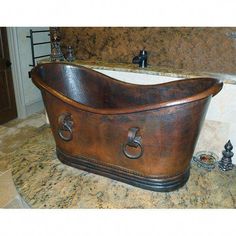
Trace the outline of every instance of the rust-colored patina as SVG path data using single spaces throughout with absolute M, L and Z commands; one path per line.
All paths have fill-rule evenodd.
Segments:
M 36 66 L 32 71 L 32 79 L 35 85 L 41 90 L 56 144 L 58 158 L 64 163 L 91 172 L 105 176 L 143 188 L 158 191 L 172 191 L 182 186 L 187 182 L 190 171 L 190 162 L 211 98 L 220 91 L 223 85 L 219 80 L 212 78 L 200 78 L 188 79 L 154 85 L 136 85 L 119 81 L 97 72 L 83 67 L 64 63 L 49 63 Z

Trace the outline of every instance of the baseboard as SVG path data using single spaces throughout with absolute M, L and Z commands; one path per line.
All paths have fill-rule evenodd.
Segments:
M 37 112 L 40 112 L 44 110 L 45 108 L 42 100 L 38 100 L 40 101 L 37 101 L 31 104 L 27 105 L 26 106 L 26 115 L 29 116 Z

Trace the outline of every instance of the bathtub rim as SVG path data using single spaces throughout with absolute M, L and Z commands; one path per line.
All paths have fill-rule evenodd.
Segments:
M 137 84 L 130 83 L 113 78 L 102 73 L 89 68 L 83 66 L 70 63 L 60 62 L 50 62 L 48 63 L 40 64 L 35 67 L 31 70 L 32 80 L 35 85 L 42 91 L 46 91 L 48 92 L 62 101 L 74 107 L 84 111 L 93 113 L 97 114 L 108 115 L 124 114 L 140 112 L 168 107 L 179 105 L 187 103 L 192 102 L 206 98 L 210 96 L 215 96 L 222 89 L 223 85 L 223 81 L 215 78 L 209 77 L 200 77 L 184 79 L 181 79 L 177 81 L 172 81 L 164 83 L 158 84 L 147 85 Z M 77 68 L 81 68 L 90 72 L 101 74 L 101 75 L 106 77 L 119 83 L 124 84 L 131 86 L 138 87 L 143 86 L 147 87 L 159 86 L 163 86 L 167 84 L 176 83 L 183 81 L 190 80 L 195 80 L 210 79 L 215 81 L 214 85 L 202 92 L 188 97 L 175 100 L 171 100 L 167 102 L 158 103 L 146 105 L 138 105 L 130 107 L 124 108 L 95 108 L 88 105 L 85 105 L 72 99 L 57 91 L 53 89 L 41 80 L 37 73 L 37 69 L 46 65 L 61 65 L 66 66 L 64 65 L 71 66 Z

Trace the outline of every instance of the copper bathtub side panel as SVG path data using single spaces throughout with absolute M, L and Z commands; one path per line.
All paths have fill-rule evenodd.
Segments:
M 86 112 L 69 105 L 47 92 L 43 92 L 43 98 L 48 114 L 51 126 L 57 147 L 65 153 L 73 156 L 84 157 L 89 160 L 98 162 L 98 163 L 111 166 L 115 168 L 120 168 L 142 176 L 153 177 L 171 177 L 183 173 L 189 166 L 195 146 L 205 115 L 208 105 L 210 101 L 210 97 L 202 100 L 161 109 L 120 115 L 105 115 Z M 139 159 L 133 160 L 126 157 L 122 150 L 122 146 L 127 140 L 128 129 L 132 127 L 139 127 L 139 133 L 142 138 L 142 143 L 144 151 L 143 155 Z M 70 141 L 63 141 L 59 136 L 57 131 L 58 127 L 58 116 L 63 113 L 70 113 L 74 122 L 73 129 L 73 139 Z

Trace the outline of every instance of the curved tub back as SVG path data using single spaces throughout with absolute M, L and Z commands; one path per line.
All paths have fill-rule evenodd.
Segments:
M 70 103 L 82 109 L 94 112 L 103 113 L 116 113 L 140 111 L 144 109 L 155 109 L 165 106 L 169 106 L 181 103 L 194 101 L 209 96 L 214 95 L 219 92 L 222 87 L 222 82 L 216 79 L 210 78 L 202 78 L 188 79 L 170 82 L 162 84 L 152 85 L 137 85 L 124 82 L 114 79 L 103 74 L 83 67 L 64 63 L 47 63 L 39 65 L 32 70 L 33 81 L 39 88 L 43 88 L 54 95 L 58 95 L 62 100 L 65 99 Z

